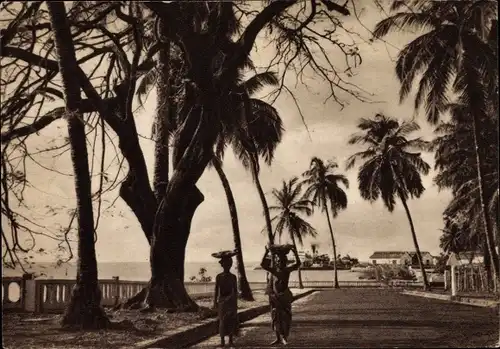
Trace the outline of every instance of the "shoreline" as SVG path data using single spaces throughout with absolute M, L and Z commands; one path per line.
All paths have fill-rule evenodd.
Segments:
M 301 267 L 300 270 L 303 271 L 333 271 L 335 267 L 331 266 L 327 266 L 329 267 Z M 351 270 L 351 268 L 341 267 L 337 267 L 337 271 L 346 271 Z M 255 267 L 251 270 L 263 270 L 263 268 L 259 266 Z

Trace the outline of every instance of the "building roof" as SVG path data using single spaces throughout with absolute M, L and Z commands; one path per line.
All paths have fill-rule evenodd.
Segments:
M 410 258 L 414 256 L 416 252 L 404 251 L 376 251 L 368 258 L 373 259 L 388 259 L 401 258 L 402 256 L 406 254 L 410 255 Z M 421 255 L 428 255 L 432 256 L 429 252 L 425 251 L 421 251 Z
M 484 260 L 484 255 L 482 252 L 478 252 L 466 251 L 468 252 L 453 253 L 450 254 L 447 261 L 447 265 L 455 265 L 468 264 L 472 259 L 472 263 L 476 263 L 480 261 L 474 259 L 477 258 L 483 258 Z
M 421 255 L 431 255 L 429 256 L 433 257 L 429 252 L 425 251 L 421 251 L 421 253 L 420 251 Z M 413 252 L 408 252 L 410 255 L 411 256 L 413 257 L 416 253 L 417 252 L 411 251 Z
M 400 258 L 408 252 L 402 251 L 376 251 L 368 258 L 373 259 L 385 259 Z

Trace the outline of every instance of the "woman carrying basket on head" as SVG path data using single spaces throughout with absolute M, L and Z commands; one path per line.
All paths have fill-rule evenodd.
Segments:
M 292 317 L 291 307 L 292 307 L 293 296 L 288 286 L 290 273 L 300 267 L 300 260 L 296 249 L 291 245 L 272 245 L 267 247 L 261 263 L 262 268 L 272 274 L 270 292 L 271 313 L 272 321 L 272 327 L 277 339 L 270 344 L 273 345 L 280 343 L 286 345 L 290 330 Z M 295 256 L 295 262 L 292 266 L 287 266 L 287 255 L 292 249 Z M 270 266 L 268 262 L 268 255 L 270 251 L 272 255 L 276 255 L 278 260 L 276 264 Z
M 225 336 L 229 336 L 229 345 L 233 346 L 233 337 L 236 333 L 238 327 L 237 306 L 237 279 L 235 275 L 230 272 L 233 263 L 232 258 L 235 254 L 235 251 L 224 251 L 212 254 L 213 257 L 220 259 L 219 263 L 220 263 L 224 271 L 216 276 L 216 280 L 214 300 L 214 308 L 218 310 L 219 326 L 219 333 L 221 340 L 221 346 L 225 347 Z

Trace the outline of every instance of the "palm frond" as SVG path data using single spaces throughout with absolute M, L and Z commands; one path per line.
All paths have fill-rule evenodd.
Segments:
M 274 157 L 274 153 L 282 138 L 284 130 L 283 123 L 276 109 L 267 103 L 257 99 L 251 99 L 252 113 L 251 119 L 248 122 L 248 133 L 255 145 L 257 153 L 262 156 L 265 162 L 269 165 L 271 164 Z
M 373 36 L 376 38 L 382 38 L 392 31 L 411 30 L 418 30 L 433 29 L 440 25 L 440 20 L 428 13 L 406 12 L 399 12 L 377 23 L 373 32 Z
M 396 67 L 396 74 L 401 84 L 400 91 L 400 102 L 401 104 L 411 91 L 414 82 L 417 76 L 421 73 L 434 57 L 434 51 L 428 46 L 436 45 L 435 41 L 436 31 L 432 31 L 417 38 L 405 46 L 398 55 Z
M 242 87 L 246 90 L 249 95 L 252 95 L 267 86 L 275 86 L 279 84 L 279 80 L 277 74 L 271 71 L 260 73 L 253 76 L 244 82 L 242 83 Z

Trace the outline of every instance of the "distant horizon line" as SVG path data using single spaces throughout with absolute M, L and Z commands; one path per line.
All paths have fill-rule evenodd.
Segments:
M 103 263 L 109 263 L 107 264 L 116 263 L 143 263 L 148 264 L 151 262 L 147 261 L 98 261 L 98 264 Z M 206 263 L 210 264 L 217 263 L 217 260 L 213 259 L 211 260 L 186 261 L 186 263 Z M 57 264 L 57 262 L 51 261 L 31 261 L 31 264 L 35 265 L 38 264 Z M 71 261 L 67 262 L 61 264 L 60 267 L 63 267 L 65 265 L 73 265 L 77 263 L 76 259 L 75 261 Z M 253 261 L 245 261 L 245 265 L 252 264 L 259 264 L 261 260 L 257 260 Z M 366 263 L 369 261 L 363 261 L 359 260 L 360 263 Z M 11 269 L 3 265 L 1 266 L 4 268 Z

